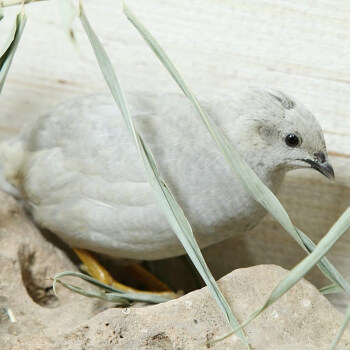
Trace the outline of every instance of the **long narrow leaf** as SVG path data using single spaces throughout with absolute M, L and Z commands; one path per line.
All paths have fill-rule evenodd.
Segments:
M 16 50 L 22 34 L 27 18 L 26 16 L 23 5 L 21 11 L 17 14 L 15 23 L 5 44 L 3 48 L 0 52 L 0 93 L 1 93 L 5 80 L 13 59 Z
M 328 285 L 319 289 L 319 292 L 325 295 L 330 294 L 339 293 L 345 291 L 343 289 L 338 286 L 340 285 L 334 284 L 330 284 L 332 285 Z M 347 277 L 346 280 L 349 284 L 350 282 L 350 277 Z
M 302 278 L 333 246 L 346 232 L 350 226 L 350 206 L 336 222 L 329 231 L 320 241 L 312 253 L 305 258 L 290 271 L 274 289 L 267 301 L 260 308 L 255 311 L 243 322 L 239 328 L 214 341 L 222 340 L 248 324 L 262 312 L 276 301 Z M 346 322 L 344 322 L 340 331 L 343 331 Z
M 335 267 L 328 261 L 328 259 L 324 257 L 317 266 L 326 277 L 331 281 L 338 285 L 350 295 L 350 286 L 348 283 Z M 312 252 L 316 246 L 307 235 L 306 235 L 299 229 L 295 225 L 295 228 L 304 245 L 303 249 L 308 253 Z
M 156 304 L 168 301 L 170 299 L 160 295 L 156 295 L 151 293 L 141 293 L 127 292 L 105 284 L 85 274 L 78 272 L 70 271 L 66 271 L 56 275 L 53 279 L 53 289 L 55 294 L 57 295 L 56 288 L 56 283 L 61 283 L 65 287 L 76 293 L 90 297 L 98 298 L 106 300 L 123 304 L 129 304 L 129 301 L 136 301 L 145 302 L 149 303 Z M 107 292 L 88 291 L 79 287 L 69 284 L 63 282 L 61 278 L 67 276 L 77 277 L 86 281 L 105 290 Z
M 114 302 L 123 305 L 130 305 L 130 303 L 125 299 L 124 299 L 117 294 L 113 293 L 106 293 L 95 291 L 90 291 L 74 285 L 66 283 L 59 279 L 55 279 L 55 284 L 59 283 L 63 285 L 64 287 L 73 292 L 90 298 L 96 298 L 107 301 L 112 302 Z
M 350 321 L 350 305 L 349 305 L 345 314 L 343 322 L 331 344 L 328 349 L 329 350 L 334 350 L 336 347 L 344 332 L 348 325 Z
M 121 0 L 124 13 L 168 71 L 196 109 L 202 120 L 217 144 L 226 159 L 232 170 L 240 180 L 250 194 L 266 209 L 270 212 L 282 226 L 298 243 L 308 254 L 315 248 L 314 243 L 296 227 L 292 223 L 287 213 L 279 201 L 266 185 L 262 183 L 258 177 L 228 141 L 221 131 L 207 113 L 203 110 L 195 96 L 183 79 L 179 72 L 165 52 L 152 35 L 130 10 L 123 0 Z M 333 282 L 338 283 L 350 295 L 350 286 L 329 261 L 325 257 L 318 266 L 325 276 Z
M 255 199 L 265 207 L 283 226 L 286 230 L 293 231 L 295 239 L 299 240 L 299 243 L 302 244 L 302 242 L 296 233 L 294 227 L 289 218 L 285 210 L 274 195 L 266 185 L 262 183 L 258 177 L 228 141 L 220 129 L 216 125 L 212 118 L 203 110 L 195 96 L 182 77 L 179 72 L 165 52 L 151 34 L 136 17 L 122 0 L 123 9 L 124 13 L 131 22 L 136 28 L 155 54 L 160 60 L 198 112 L 207 128 L 227 160 L 232 170 Z
M 199 272 L 211 291 L 218 304 L 226 316 L 230 324 L 234 329 L 238 324 L 228 304 L 216 283 L 207 266 L 196 242 L 190 225 L 181 208 L 158 172 L 156 164 L 151 152 L 145 144 L 136 130 L 131 117 L 120 85 L 114 70 L 104 49 L 90 25 L 81 5 L 80 6 L 80 18 L 87 34 L 101 69 L 103 75 L 118 106 L 137 148 L 145 168 L 146 174 L 161 208 L 177 236 Z M 242 331 L 238 335 L 242 342 L 248 347 L 249 346 Z

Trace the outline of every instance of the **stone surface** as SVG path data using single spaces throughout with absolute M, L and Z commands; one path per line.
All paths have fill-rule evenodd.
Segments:
M 12 349 L 17 335 L 23 337 L 44 331 L 48 335 L 53 335 L 58 331 L 73 327 L 105 308 L 106 304 L 96 300 L 89 299 L 73 294 L 62 288 L 59 291 L 59 299 L 54 296 L 51 278 L 57 273 L 67 270 L 77 270 L 64 252 L 45 239 L 43 236 L 24 213 L 14 198 L 0 192 L 0 349 Z M 18 323 L 10 322 L 7 309 L 11 309 Z
M 45 239 L 24 214 L 15 200 L 0 192 L 0 348 L 4 350 L 26 349 L 30 350 L 87 349 L 123 349 L 162 349 L 207 349 L 206 341 L 224 334 L 229 331 L 226 321 L 206 288 L 192 292 L 178 299 L 163 304 L 145 307 L 117 308 L 113 305 L 75 295 L 60 287 L 58 299 L 52 294 L 50 277 L 61 271 L 75 268 L 64 252 Z M 303 280 L 245 328 L 248 339 L 254 350 L 319 350 L 326 349 L 340 324 L 343 316 L 309 283 Z M 219 285 L 238 318 L 241 322 L 264 302 L 280 279 L 286 274 L 286 270 L 274 265 L 262 265 L 249 268 L 236 270 L 221 279 Z M 234 335 L 210 347 L 214 349 L 229 349 L 237 350 L 245 349 Z M 340 350 L 350 349 L 350 334 L 347 330 L 338 348 Z M 18 322 L 11 323 L 7 311 L 10 307 Z
M 207 349 L 206 341 L 226 333 L 230 330 L 206 287 L 178 299 L 162 304 L 144 308 L 130 309 L 110 309 L 101 313 L 73 330 L 65 332 L 53 340 L 56 344 L 46 347 L 52 349 L 142 349 L 146 350 L 155 349 Z M 303 280 L 246 328 L 246 333 L 253 350 L 261 350 L 319 350 L 326 349 L 341 320 L 341 316 L 311 284 Z M 263 265 L 250 268 L 237 270 L 221 279 L 219 284 L 235 312 L 239 320 L 243 320 L 264 302 L 275 284 L 285 275 L 286 271 L 279 267 L 271 265 Z M 209 347 L 216 349 L 227 349 L 240 350 L 245 348 L 234 335 Z M 338 349 L 349 349 L 350 334 L 347 333 Z

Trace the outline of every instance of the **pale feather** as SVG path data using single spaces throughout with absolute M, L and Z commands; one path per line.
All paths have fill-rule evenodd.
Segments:
M 35 220 L 38 224 L 51 230 L 73 247 L 85 248 L 119 258 L 142 259 L 159 259 L 184 254 L 184 249 L 170 227 L 157 203 L 146 178 L 139 156 L 113 99 L 107 94 L 98 94 L 70 101 L 59 107 L 52 113 L 41 118 L 14 140 L 2 143 L 0 150 L 4 178 L 20 192 Z M 181 95 L 154 95 L 146 94 L 127 94 L 127 99 L 136 127 L 154 154 L 159 170 L 183 209 L 192 226 L 199 245 L 204 247 L 248 230 L 255 226 L 266 213 L 247 193 L 233 174 L 219 150 L 186 98 Z M 276 193 L 287 169 L 280 168 L 273 152 L 265 155 L 261 145 L 254 146 L 256 119 L 261 121 L 274 115 L 281 119 L 286 112 L 286 107 L 267 94 L 258 91 L 219 102 L 202 104 L 264 183 Z M 309 112 L 295 109 L 300 114 Z M 312 116 L 309 122 L 315 123 Z

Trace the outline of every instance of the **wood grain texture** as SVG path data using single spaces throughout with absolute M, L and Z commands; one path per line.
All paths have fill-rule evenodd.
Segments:
M 295 224 L 317 242 L 350 204 L 350 110 L 347 105 L 350 94 L 350 5 L 349 1 L 313 0 L 282 1 L 276 0 L 253 1 L 207 0 L 138 1 L 128 1 L 134 11 L 156 37 L 173 60 L 197 95 L 209 99 L 227 95 L 245 86 L 270 86 L 285 90 L 300 100 L 315 114 L 324 130 L 327 144 L 336 175 L 336 184 L 331 184 L 313 171 L 297 171 L 288 175 L 279 196 Z M 71 97 L 106 89 L 106 86 L 79 22 L 75 24 L 78 46 L 74 48 L 61 26 L 55 1 L 27 6 L 28 23 L 0 99 L 0 136 L 4 138 L 14 134 L 24 125 L 43 113 L 50 111 L 56 104 Z M 86 1 L 86 12 L 111 58 L 126 90 L 178 91 L 177 87 L 132 26 L 123 16 L 117 2 L 111 0 L 100 2 Z M 249 234 L 207 249 L 205 254 L 215 275 L 220 276 L 237 267 L 265 263 L 275 263 L 289 269 L 305 255 L 272 218 L 268 217 Z M 328 256 L 344 275 L 350 275 L 350 238 L 348 233 L 332 250 Z M 7 16 L 0 24 L 0 45 L 4 42 L 17 8 L 10 8 L 5 10 Z M 327 282 L 315 268 L 308 278 L 319 286 Z M 345 301 L 337 296 L 334 300 L 340 307 Z

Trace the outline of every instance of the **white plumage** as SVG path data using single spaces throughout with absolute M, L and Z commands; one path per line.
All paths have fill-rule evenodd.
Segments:
M 40 118 L 16 138 L 2 143 L 0 149 L 3 189 L 22 198 L 38 224 L 51 230 L 73 247 L 84 248 L 119 258 L 142 259 L 159 259 L 183 254 L 184 250 L 158 206 L 146 178 L 139 156 L 113 99 L 108 95 L 100 94 L 73 100 L 60 106 L 52 113 Z M 180 95 L 129 94 L 127 99 L 136 127 L 154 154 L 160 172 L 179 202 L 190 222 L 200 246 L 204 247 L 253 228 L 266 213 L 246 192 L 232 173 L 221 153 L 186 98 Z M 299 103 L 281 92 L 270 90 L 252 90 L 239 96 L 232 96 L 221 102 L 203 102 L 204 107 L 234 146 L 267 186 L 276 194 L 287 170 L 312 166 L 330 178 L 331 167 L 328 162 L 322 131 L 316 119 Z M 295 147 L 288 146 L 285 139 L 288 134 L 296 135 L 302 143 Z M 320 152 L 326 156 L 322 163 L 319 157 Z

